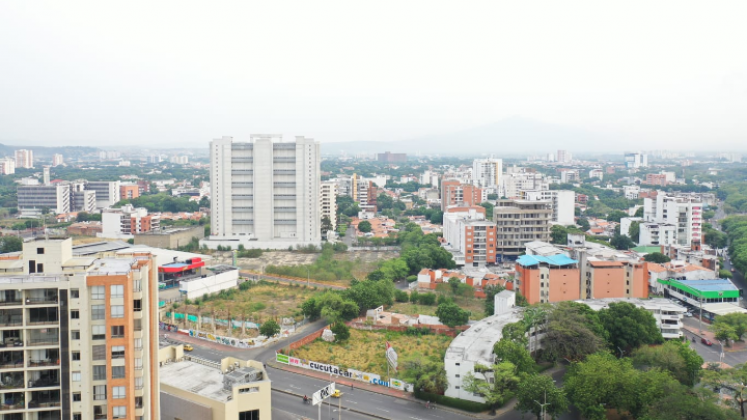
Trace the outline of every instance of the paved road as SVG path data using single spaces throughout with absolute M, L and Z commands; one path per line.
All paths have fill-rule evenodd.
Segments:
M 303 404 L 301 399 L 273 390 L 272 397 L 273 418 L 290 419 L 318 419 L 318 407 L 307 404 Z M 347 409 L 343 409 L 341 414 L 335 405 L 331 410 L 326 404 L 322 408 L 322 419 L 330 419 L 337 420 L 340 418 L 347 420 L 362 420 L 371 419 L 371 416 L 352 412 Z M 280 412 L 281 417 L 276 417 L 276 412 Z
M 713 346 L 706 346 L 700 342 L 700 338 L 696 336 L 696 342 L 692 345 L 698 354 L 703 358 L 705 362 L 718 362 L 721 349 L 720 345 L 716 342 L 714 342 Z M 740 364 L 747 363 L 747 350 L 743 351 L 735 352 L 724 352 L 724 362 L 732 366 Z M 682 320 L 685 327 L 691 331 L 697 332 L 699 328 L 698 320 L 693 318 L 686 318 Z M 694 335 L 687 332 L 683 332 L 688 339 L 691 339 Z M 703 324 L 704 329 L 708 328 L 708 324 Z

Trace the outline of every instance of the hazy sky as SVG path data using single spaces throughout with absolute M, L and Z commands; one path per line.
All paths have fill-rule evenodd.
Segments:
M 362 140 L 398 140 L 463 130 L 515 116 L 612 135 L 648 148 L 707 147 L 747 149 L 747 3 L 743 1 L 532 1 L 302 1 L 230 2 L 208 1 L 8 1 L 0 2 L 0 142 L 8 144 L 151 145 L 199 145 L 224 134 L 246 139 L 250 133 L 279 133 L 312 137 L 323 142 Z

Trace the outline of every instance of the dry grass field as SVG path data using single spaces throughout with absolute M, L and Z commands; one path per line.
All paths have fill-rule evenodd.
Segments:
M 357 369 L 366 372 L 375 373 L 385 377 L 387 370 L 387 363 L 385 357 L 385 344 L 388 340 L 397 351 L 400 364 L 406 360 L 416 357 L 425 358 L 431 358 L 442 361 L 446 350 L 452 338 L 442 335 L 409 336 L 402 333 L 387 331 L 367 331 L 350 329 L 351 337 L 344 343 L 328 343 L 319 339 L 292 352 L 292 356 L 322 363 L 334 364 L 341 367 Z M 396 373 L 391 370 L 391 376 L 396 378 Z

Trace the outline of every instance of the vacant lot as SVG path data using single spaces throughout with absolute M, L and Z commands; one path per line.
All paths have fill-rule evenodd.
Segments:
M 410 336 L 400 333 L 388 331 L 366 331 L 351 329 L 351 336 L 345 343 L 328 343 L 319 339 L 308 345 L 300 348 L 292 352 L 292 356 L 317 362 L 333 364 L 345 368 L 351 368 L 366 372 L 375 373 L 385 377 L 387 372 L 387 364 L 385 356 L 385 347 L 386 341 L 390 342 L 397 352 L 400 365 L 409 359 L 418 358 L 431 358 L 437 361 L 442 361 L 446 350 L 453 338 L 441 335 Z M 393 370 L 391 376 L 396 377 Z
M 455 296 L 445 291 L 445 295 L 453 299 L 456 304 L 463 309 L 469 311 L 471 320 L 479 320 L 485 317 L 484 308 L 484 303 L 485 299 L 481 298 Z M 411 315 L 419 315 L 417 314 L 435 316 L 437 305 L 432 306 L 419 304 L 396 302 L 388 311 Z M 437 294 L 442 293 L 437 291 Z

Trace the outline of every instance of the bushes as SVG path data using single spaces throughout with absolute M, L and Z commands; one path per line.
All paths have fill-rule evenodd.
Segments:
M 400 290 L 395 290 L 395 294 L 394 296 L 396 301 L 399 302 L 408 302 L 409 300 L 409 296 L 406 291 Z
M 417 276 L 415 275 L 411 275 L 406 277 L 406 281 L 409 283 L 412 283 L 417 281 Z
M 419 399 L 446 406 L 471 412 L 482 412 L 490 409 L 490 404 L 481 403 L 449 397 L 442 395 L 434 394 L 425 392 L 415 389 L 414 392 L 414 396 Z

